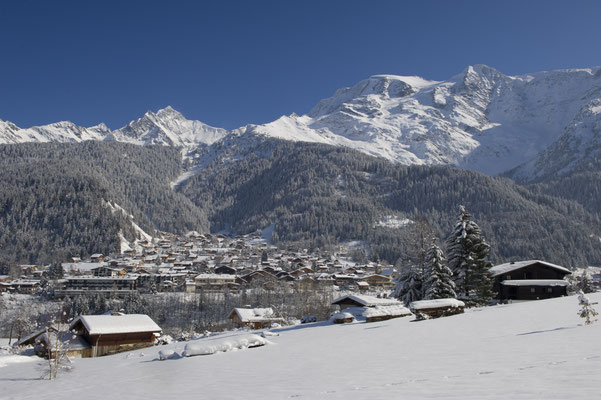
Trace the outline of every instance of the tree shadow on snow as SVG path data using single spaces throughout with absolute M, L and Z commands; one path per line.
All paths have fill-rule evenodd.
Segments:
M 536 334 L 545 333 L 563 330 L 569 329 L 573 329 L 576 327 L 560 327 L 558 328 L 551 329 L 545 330 L 535 331 L 518 334 L 515 336 L 522 336 Z

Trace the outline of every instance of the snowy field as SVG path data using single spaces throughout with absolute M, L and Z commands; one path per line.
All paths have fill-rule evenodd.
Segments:
M 278 329 L 279 336 L 266 336 L 267 344 L 261 347 L 159 361 L 159 350 L 181 353 L 189 342 L 183 342 L 100 358 L 74 360 L 73 371 L 64 373 L 55 381 L 40 381 L 40 361 L 34 358 L 14 356 L 0 356 L 0 399 L 54 399 L 58 398 L 115 399 L 279 399 L 294 398 L 317 399 L 488 399 L 492 398 L 535 399 L 601 398 L 601 321 L 586 327 L 577 315 L 579 307 L 577 297 L 571 297 L 469 310 L 464 314 L 435 320 L 412 322 L 413 316 L 376 323 L 360 323 L 341 325 L 318 323 Z M 225 342 L 238 340 L 242 333 L 231 333 L 193 341 L 196 346 L 210 345 L 209 341 Z M 589 296 L 592 301 L 601 302 L 601 293 Z

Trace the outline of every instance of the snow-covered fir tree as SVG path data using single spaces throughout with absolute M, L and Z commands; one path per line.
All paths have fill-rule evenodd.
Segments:
M 578 296 L 579 304 L 581 308 L 578 314 L 580 317 L 585 319 L 585 324 L 588 325 L 597 320 L 593 317 L 597 317 L 598 313 L 592 306 L 592 305 L 597 303 L 591 303 L 589 298 L 588 298 L 581 289 Z
M 414 266 L 409 266 L 404 269 L 395 280 L 395 285 L 392 291 L 391 295 L 406 304 L 423 299 L 424 294 L 423 291 L 423 277 L 420 269 Z
M 582 274 L 578 287 L 582 292 L 587 293 L 591 293 L 595 291 L 593 287 L 593 284 L 587 270 L 585 269 Z
M 490 248 L 482 234 L 480 228 L 467 211 L 464 206 L 460 206 L 460 216 L 446 242 L 448 266 L 453 274 L 453 280 L 456 286 L 457 296 L 476 304 L 486 304 L 493 296 L 492 287 L 493 281 L 489 270 L 492 266 L 488 259 Z
M 426 263 L 426 270 L 430 274 L 425 283 L 425 299 L 456 298 L 455 285 L 452 279 L 452 271 L 447 267 L 444 255 L 441 249 L 433 242 L 427 254 Z

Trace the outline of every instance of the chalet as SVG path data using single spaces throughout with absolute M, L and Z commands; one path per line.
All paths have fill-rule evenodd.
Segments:
M 241 277 L 245 281 L 249 283 L 260 284 L 271 284 L 277 281 L 277 277 L 271 273 L 261 270 L 257 270 L 252 272 Z
M 140 314 L 117 314 L 107 315 L 83 315 L 78 317 L 70 324 L 69 329 L 77 334 L 82 336 L 91 346 L 90 356 L 93 357 L 117 353 L 153 345 L 155 339 L 160 334 L 161 329 L 151 318 L 146 315 Z
M 217 274 L 226 274 L 235 275 L 236 273 L 236 269 L 232 267 L 226 265 L 222 265 L 218 267 L 213 271 Z
M 374 274 L 362 277 L 358 280 L 368 283 L 371 287 L 390 288 L 394 285 L 391 276 L 386 276 L 378 274 Z
M 104 256 L 103 254 L 98 253 L 90 256 L 90 260 L 93 262 L 99 262 L 97 263 L 103 262 L 105 257 Z
M 92 357 L 92 348 L 85 338 L 80 335 L 76 335 L 69 331 L 63 331 L 59 332 L 55 326 L 50 326 L 38 330 L 16 342 L 14 346 L 24 346 L 29 345 L 34 346 L 34 351 L 36 355 L 46 358 L 54 358 L 57 351 L 64 351 L 69 358 L 85 358 Z
M 40 287 L 40 281 L 36 280 L 32 280 L 18 279 L 20 280 L 6 281 L 0 284 L 4 289 L 4 290 L 12 293 L 27 294 L 31 294 L 36 292 Z
M 111 277 L 122 276 L 126 275 L 127 271 L 123 268 L 112 268 L 105 266 L 100 266 L 95 268 L 91 269 L 93 276 L 102 277 Z
M 340 312 L 333 317 L 334 321 L 338 320 L 342 320 L 347 323 L 348 313 L 358 320 L 364 320 L 367 322 L 374 322 L 411 315 L 411 313 L 402 303 L 395 299 L 383 298 L 379 298 L 371 296 L 359 295 L 345 295 L 334 300 L 331 304 L 340 308 Z M 342 315 L 347 315 L 343 319 Z
M 571 273 L 568 269 L 548 262 L 537 260 L 529 260 L 527 261 L 519 261 L 506 263 L 492 267 L 490 271 L 494 279 L 494 283 L 493 290 L 498 293 L 498 299 L 502 301 L 515 300 L 534 300 L 558 297 L 567 295 L 567 290 L 568 282 L 563 278 Z
M 77 277 L 68 277 L 64 279 L 64 289 L 59 290 L 55 290 L 54 295 L 57 297 L 71 296 L 83 293 L 110 293 L 114 295 L 125 295 L 137 290 L 138 284 L 137 277 L 132 276 L 120 277 L 101 277 L 79 276 Z
M 231 312 L 228 317 L 237 328 L 246 327 L 253 329 L 260 329 L 269 328 L 274 323 L 281 323 L 285 321 L 281 318 L 274 317 L 274 313 L 272 308 L 234 308 Z
M 214 290 L 218 291 L 226 289 L 231 289 L 235 288 L 239 286 L 236 282 L 236 278 L 234 275 L 226 274 L 199 274 L 194 278 L 196 291 L 209 290 Z
M 457 314 L 464 312 L 465 304 L 463 302 L 453 298 L 444 299 L 422 300 L 413 302 L 408 305 L 410 309 L 417 317 L 417 319 L 435 318 Z

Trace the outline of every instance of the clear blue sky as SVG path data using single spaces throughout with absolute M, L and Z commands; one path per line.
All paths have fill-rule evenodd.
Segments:
M 171 105 L 190 119 L 198 119 L 211 125 L 230 129 L 250 123 L 266 123 L 291 112 L 306 113 L 319 99 L 331 96 L 337 88 L 351 85 L 374 74 L 418 75 L 431 79 L 444 80 L 462 71 L 467 65 L 481 63 L 491 65 L 506 74 L 520 74 L 544 70 L 601 65 L 601 1 L 506 1 L 417 1 L 333 1 L 166 1 L 51 1 L 1 0 L 0 5 L 0 117 L 24 128 L 66 119 L 87 127 L 102 122 L 115 129 L 151 110 Z

